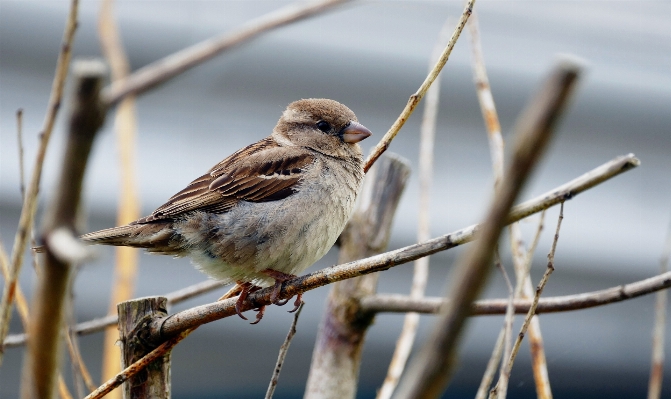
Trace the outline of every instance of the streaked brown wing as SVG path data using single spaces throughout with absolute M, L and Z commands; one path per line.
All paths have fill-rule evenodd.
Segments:
M 233 154 L 210 170 L 208 174 L 202 176 L 192 182 L 184 189 L 173 196 L 163 205 L 157 209 L 149 216 L 136 221 L 135 223 L 145 223 L 162 219 L 172 219 L 188 212 L 199 210 L 217 213 L 223 213 L 229 210 L 240 200 L 259 202 L 279 200 L 287 197 L 295 192 L 305 168 L 314 162 L 314 158 L 307 150 L 300 148 L 280 147 L 272 139 L 268 138 L 249 146 Z

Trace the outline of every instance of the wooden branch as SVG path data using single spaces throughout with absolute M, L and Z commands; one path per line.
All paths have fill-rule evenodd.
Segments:
M 324 269 L 287 282 L 284 287 L 296 293 L 308 291 L 338 281 L 394 267 L 434 253 L 450 249 L 472 241 L 479 226 L 475 225 L 441 236 L 425 242 L 408 246 L 379 255 L 353 262 Z M 595 186 L 638 166 L 640 162 L 632 153 L 614 159 L 557 188 L 515 207 L 509 216 L 509 222 L 514 222 L 555 205 L 565 199 L 570 199 Z M 186 310 L 184 322 L 189 325 L 199 325 L 220 319 L 234 314 L 234 301 L 222 301 Z M 115 314 L 77 324 L 73 329 L 77 334 L 82 335 L 100 331 L 109 325 L 118 322 Z M 207 292 L 221 285 L 214 282 L 202 282 L 165 296 L 170 299 L 174 294 L 177 303 L 178 293 L 184 293 L 185 300 L 202 292 Z M 16 334 L 5 338 L 4 347 L 22 346 L 26 341 L 26 334 Z M 266 305 L 270 304 L 270 290 L 261 295 L 261 291 L 250 295 L 256 301 L 266 301 Z M 180 331 L 180 321 L 166 321 L 173 334 Z M 155 329 L 156 338 L 160 340 L 160 335 L 165 333 Z M 424 307 L 413 311 L 426 314 Z M 246 310 L 253 309 L 251 304 Z
M 417 242 L 425 241 L 431 238 L 430 229 L 430 197 L 433 173 L 434 144 L 440 94 L 440 75 L 438 75 L 434 83 L 427 92 L 423 118 L 420 133 L 419 175 L 420 185 L 419 205 L 417 233 Z M 419 323 L 419 314 L 409 312 L 405 316 L 402 329 L 397 340 L 393 355 L 388 367 L 387 374 L 382 385 L 377 394 L 377 399 L 389 399 L 392 394 L 405 367 L 408 358 L 411 352 Z M 410 293 L 411 297 L 420 298 L 424 296 L 429 274 L 429 257 L 424 257 L 414 261 L 413 278 Z M 451 24 L 446 20 L 442 27 L 430 58 L 430 68 L 437 62 L 449 37 Z
M 140 372 L 157 359 L 163 356 L 188 335 L 193 330 L 186 330 L 164 342 L 145 356 L 126 368 L 115 376 L 107 381 L 90 394 L 83 399 L 100 399 L 133 376 Z
M 163 297 L 146 297 L 138 299 L 127 301 L 118 304 L 117 309 L 119 317 L 119 340 L 121 344 L 121 360 L 122 369 L 131 365 L 156 348 L 144 339 L 145 328 L 154 317 L 165 317 L 167 313 L 167 299 Z M 170 386 L 170 350 L 152 362 L 151 367 L 147 367 L 128 379 L 127 383 L 123 385 L 123 398 L 128 399 L 169 399 L 171 391 Z
M 13 246 L 11 257 L 9 278 L 5 279 L 5 284 L 0 305 L 0 342 L 4 342 L 7 335 L 12 313 L 11 311 L 18 279 L 23 263 L 23 258 L 33 222 L 46 150 L 51 136 L 60 105 L 71 56 L 71 49 L 77 25 L 78 5 L 78 0 L 72 0 L 56 68 L 52 89 L 38 149 L 31 179 L 24 199 L 18 227 Z M 4 349 L 0 346 L 0 365 L 2 364 Z
M 487 279 L 494 249 L 497 244 L 501 229 L 506 225 L 508 213 L 514 201 L 543 152 L 560 117 L 565 109 L 580 72 L 580 65 L 567 59 L 558 63 L 538 94 L 533 97 L 519 118 L 515 129 L 516 137 L 512 161 L 505 174 L 501 186 L 492 202 L 478 240 L 456 266 L 455 275 L 450 293 L 451 301 L 442 312 L 430 337 L 409 366 L 397 389 L 396 398 L 434 398 L 439 396 L 449 381 L 454 367 L 454 354 L 471 304 L 477 298 Z
M 331 283 L 383 270 L 470 242 L 474 239 L 475 234 L 479 229 L 479 225 L 475 225 L 422 243 L 412 245 L 360 260 L 323 269 L 285 282 L 283 291 L 279 299 L 285 299 Z M 565 185 L 514 208 L 508 218 L 508 222 L 513 222 L 554 205 L 566 198 L 572 198 L 582 191 L 636 166 L 640 162 L 632 155 L 617 158 L 605 164 Z M 160 341 L 187 329 L 223 318 L 235 314 L 235 300 L 229 299 L 192 308 L 171 316 L 153 326 L 153 337 Z M 270 298 L 273 287 L 250 294 L 242 309 L 244 311 L 271 304 Z
M 642 280 L 597 291 L 571 295 L 540 298 L 535 314 L 553 313 L 587 309 L 606 305 L 632 299 L 666 289 L 671 287 L 671 271 Z M 448 302 L 443 298 L 432 297 L 419 300 L 400 295 L 379 294 L 374 296 L 363 298 L 361 304 L 363 311 L 376 313 L 381 312 L 399 313 L 412 312 L 427 314 L 437 314 Z M 507 303 L 507 299 L 489 299 L 474 302 L 470 310 L 470 316 L 500 315 L 505 313 Z M 532 302 L 530 299 L 515 299 L 513 304 L 516 314 L 527 314 Z
M 286 338 L 281 346 L 273 373 L 264 399 L 272 399 L 278 383 L 281 370 L 292 340 L 297 331 L 297 323 L 305 303 L 301 302 L 300 306 L 294 315 L 293 320 Z
M 104 121 L 104 109 L 99 100 L 99 95 L 106 69 L 100 61 L 78 61 L 73 68 L 73 73 L 76 79 L 74 101 L 69 121 L 69 131 L 58 188 L 50 208 L 45 217 L 44 230 L 46 252 L 44 270 L 39 276 L 30 327 L 31 338 L 26 357 L 26 365 L 22 383 L 22 395 L 23 399 L 34 398 L 51 398 L 58 369 L 66 297 L 71 268 L 71 264 L 57 257 L 54 252 L 51 234 L 55 232 L 59 234 L 64 229 L 74 230 L 76 216 L 86 166 L 95 135 Z
M 168 300 L 168 305 L 173 305 L 194 297 L 211 291 L 218 288 L 222 287 L 222 283 L 214 280 L 207 280 L 175 291 L 164 295 Z M 118 321 L 116 311 L 114 314 L 80 323 L 72 327 L 71 331 L 79 335 L 85 335 L 101 331 L 110 326 L 116 325 Z M 16 334 L 8 337 L 5 341 L 5 347 L 17 347 L 25 344 L 27 340 L 27 334 Z
M 411 95 L 404 109 L 388 131 L 374 148 L 365 163 L 364 171 L 368 171 L 372 165 L 388 147 L 415 109 L 437 77 L 440 72 L 446 63 L 468 19 L 472 12 L 475 0 L 468 0 L 466 5 L 449 42 L 434 67 L 429 73 L 420 87 L 415 93 Z
M 495 386 L 490 392 L 489 399 L 506 399 L 508 383 L 513 365 L 524 337 L 537 308 L 538 302 L 550 276 L 555 269 L 554 264 L 555 253 L 559 237 L 559 233 L 563 219 L 564 202 L 560 208 L 556 230 L 551 249 L 548 255 L 548 261 L 545 273 L 542 278 L 535 291 L 532 303 L 526 316 L 522 326 L 518 334 L 512 351 L 508 356 L 503 359 L 504 364 L 499 375 L 499 380 Z
M 664 354 L 665 338 L 666 311 L 667 291 L 659 291 L 656 298 L 655 313 L 655 321 L 653 331 L 651 369 L 648 388 L 648 399 L 657 399 L 661 398 L 661 391 L 663 378 L 663 374 L 665 353 Z M 671 225 L 669 230 L 660 261 L 660 272 L 665 273 L 668 269 L 669 260 L 671 256 Z
M 316 340 L 304 398 L 308 399 L 323 398 L 346 399 L 355 397 L 356 393 L 361 355 L 367 330 L 373 321 L 371 314 L 362 314 L 359 310 L 358 299 L 364 296 L 373 294 L 376 290 L 378 274 L 371 274 L 335 283 L 330 291 L 325 312 Z M 386 249 L 396 208 L 410 173 L 408 162 L 396 156 L 389 156 L 381 159 L 367 176 L 364 191 L 360 197 L 360 206 L 350 220 L 340 237 L 340 249 L 339 262 L 348 262 L 382 252 Z
M 255 19 L 249 21 L 236 31 L 211 38 L 179 51 L 138 70 L 126 78 L 117 80 L 103 90 L 103 100 L 108 106 L 112 106 L 128 95 L 138 95 L 210 59 L 224 51 L 228 50 L 255 38 L 263 33 L 321 13 L 329 10 L 335 6 L 344 3 L 349 0 L 326 0 L 315 2 L 302 2 L 294 3 Z

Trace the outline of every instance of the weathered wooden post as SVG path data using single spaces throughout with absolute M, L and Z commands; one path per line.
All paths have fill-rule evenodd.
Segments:
M 118 324 L 121 349 L 122 369 L 126 368 L 150 352 L 158 346 L 148 339 L 149 330 L 148 326 L 154 318 L 167 316 L 167 297 L 146 297 L 123 302 L 117 305 L 119 319 Z M 167 354 L 153 362 L 122 385 L 124 399 L 167 399 L 171 398 L 170 379 L 170 351 Z

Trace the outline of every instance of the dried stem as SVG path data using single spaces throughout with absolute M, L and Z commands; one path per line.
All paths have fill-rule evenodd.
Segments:
M 272 399 L 279 380 L 279 376 L 287 353 L 292 340 L 297 331 L 296 328 L 298 320 L 305 303 L 301 302 L 300 306 L 294 315 L 290 329 L 284 342 L 281 346 L 276 364 L 264 399 Z
M 18 109 L 16 113 L 17 123 L 17 140 L 18 146 L 19 166 L 19 170 L 20 190 L 22 201 L 26 200 L 25 199 L 25 182 L 24 159 L 23 136 L 22 132 L 23 122 L 23 109 Z
M 71 360 L 72 361 L 74 370 L 79 373 L 86 387 L 89 391 L 94 390 L 96 386 L 84 362 L 75 339 L 72 335 L 72 333 L 69 329 L 66 332 L 65 337 L 66 343 Z
M 420 135 L 419 173 L 420 187 L 417 242 L 422 242 L 430 239 L 430 197 L 433 173 L 434 141 L 437 120 L 440 91 L 440 76 L 439 74 L 427 93 Z M 383 383 L 377 394 L 377 399 L 389 399 L 393 392 L 404 369 L 415 339 L 419 321 L 419 314 L 413 313 L 407 313 L 404 319 L 404 323 L 388 368 L 387 374 Z M 429 257 L 424 257 L 415 261 L 410 296 L 414 298 L 422 298 L 425 292 L 429 273 Z M 447 41 L 449 40 L 450 24 L 445 21 L 433 50 L 430 60 L 430 68 L 437 62 Z
M 536 312 L 536 308 L 543 290 L 550 276 L 554 270 L 554 258 L 559 237 L 559 233 L 563 217 L 564 204 L 562 201 L 555 234 L 551 249 L 548 255 L 548 261 L 547 268 L 536 290 L 533 300 L 517 338 L 511 354 L 507 359 L 507 363 L 500 375 L 499 381 L 490 393 L 490 399 L 505 399 L 507 392 L 507 382 L 509 379 L 513 364 L 527 330 L 532 318 Z
M 422 99 L 446 63 L 468 19 L 472 12 L 475 0 L 468 0 L 468 1 L 453 33 L 451 38 L 435 66 L 429 73 L 420 87 L 409 99 L 404 109 L 385 135 L 375 147 L 365 162 L 364 171 L 368 171 L 372 165 L 383 152 L 387 150 L 391 142 L 395 137 L 413 112 L 416 107 Z
M 642 280 L 597 291 L 571 295 L 543 298 L 539 300 L 535 314 L 564 312 L 587 309 L 602 306 L 632 299 L 671 287 L 671 271 Z M 418 300 L 406 296 L 394 294 L 380 294 L 362 299 L 361 304 L 364 311 L 377 313 L 382 312 L 400 313 L 415 312 L 426 314 L 436 314 L 449 303 L 443 298 L 429 297 Z M 469 314 L 473 316 L 492 315 L 500 315 L 505 314 L 508 301 L 504 299 L 489 299 L 474 302 Z M 524 299 L 514 299 L 515 314 L 527 314 L 533 300 Z
M 510 279 L 502 264 L 497 250 L 495 255 L 496 259 L 496 265 L 502 273 L 509 293 L 504 322 L 503 332 L 504 332 L 503 344 L 504 348 L 503 353 L 503 359 L 507 359 L 511 356 L 512 340 L 512 331 L 514 319 L 514 308 L 513 304 L 514 296 L 514 290 Z M 499 375 L 503 375 L 504 371 L 505 363 L 503 360 L 500 367 L 501 369 Z M 508 381 L 507 379 L 502 383 L 506 383 L 506 390 Z
M 487 131 L 493 170 L 494 174 L 494 187 L 498 187 L 503 177 L 504 163 L 504 145 L 499 120 L 489 82 L 484 61 L 479 34 L 477 13 L 474 13 L 469 22 L 469 29 L 471 36 L 474 81 L 481 110 Z
M 124 382 L 145 368 L 155 360 L 163 356 L 168 352 L 183 339 L 190 334 L 193 330 L 186 330 L 164 342 L 145 356 L 138 360 L 110 379 L 88 395 L 83 399 L 100 399 L 119 386 Z
M 211 38 L 184 49 L 146 66 L 138 70 L 126 78 L 114 82 L 103 91 L 103 101 L 109 106 L 114 105 L 128 95 L 138 95 L 160 84 L 164 83 L 175 76 L 200 64 L 227 50 L 253 39 L 262 34 L 269 31 L 327 11 L 337 5 L 344 3 L 349 0 L 326 0 L 324 1 L 303 3 L 297 2 L 247 22 L 236 31 Z
M 483 227 L 476 242 L 458 263 L 449 293 L 452 300 L 442 312 L 431 335 L 409 367 L 398 387 L 395 397 L 402 398 L 433 398 L 439 396 L 449 381 L 454 367 L 454 356 L 470 306 L 477 297 L 486 282 L 492 259 L 494 249 L 497 244 L 501 230 L 508 222 L 507 217 L 511 206 L 546 147 L 557 123 L 567 104 L 581 70 L 580 65 L 568 59 L 559 62 L 547 79 L 541 90 L 529 101 L 528 105 L 519 118 L 516 128 L 516 141 L 512 161 L 505 174 L 501 185 L 490 205 Z
M 477 392 L 476 393 L 475 399 L 483 399 L 487 398 L 489 390 L 500 363 L 503 353 L 503 349 L 506 330 L 502 328 L 499 333 L 486 368 Z M 506 306 L 506 315 L 508 311 L 508 306 Z
M 648 399 L 660 399 L 663 379 L 665 335 L 666 313 L 667 292 L 663 290 L 658 292 L 656 296 L 655 315 L 655 322 L 653 332 L 651 370 L 648 389 Z M 671 257 L 671 225 L 670 227 L 660 261 L 660 273 L 666 273 L 668 269 L 669 258 Z
M 137 128 L 135 98 L 132 94 L 123 98 L 117 106 L 114 125 L 119 155 L 120 177 L 119 198 L 116 225 L 124 225 L 140 218 L 140 203 L 136 180 L 136 132 Z M 113 0 L 104 0 L 100 10 L 98 27 L 101 46 L 106 59 L 110 66 L 113 84 L 128 77 L 131 69 L 123 46 L 114 15 Z M 139 251 L 135 248 L 125 247 L 115 247 L 116 259 L 109 308 L 110 315 L 116 313 L 117 304 L 132 299 L 137 272 Z M 119 332 L 115 326 L 106 330 L 103 346 L 103 358 L 102 379 L 105 380 L 120 372 L 119 350 L 115 343 L 119 338 Z M 121 392 L 117 391 L 115 397 L 121 399 Z
M 24 199 L 18 227 L 12 251 L 9 276 L 5 281 L 5 287 L 0 305 L 0 342 L 4 342 L 7 335 L 12 312 L 12 304 L 15 298 L 17 282 L 23 262 L 23 258 L 33 222 L 44 160 L 55 121 L 60 105 L 71 56 L 71 49 L 75 31 L 77 26 L 78 0 L 72 0 L 57 64 L 47 111 L 42 131 L 40 135 L 40 144 L 38 149 L 31 179 Z M 0 364 L 1 366 L 4 352 L 0 347 Z

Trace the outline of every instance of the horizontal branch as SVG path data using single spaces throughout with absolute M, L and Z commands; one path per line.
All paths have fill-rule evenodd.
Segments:
M 282 299 L 334 282 L 382 270 L 469 242 L 474 238 L 478 225 L 472 226 L 420 243 L 354 262 L 328 268 L 287 282 L 282 293 Z M 531 200 L 514 207 L 509 218 L 509 224 L 557 204 L 637 166 L 641 163 L 633 154 L 618 157 L 569 182 Z M 212 304 L 204 305 L 175 314 L 164 320 L 162 329 L 154 332 L 163 336 L 175 334 L 180 331 L 179 324 L 183 320 L 190 325 L 198 325 L 229 316 L 234 313 L 234 301 L 222 301 Z M 166 295 L 172 304 L 218 287 L 220 283 L 213 281 L 206 281 Z M 78 324 L 74 328 L 75 332 L 80 335 L 96 332 L 116 323 L 117 315 L 110 315 Z M 248 300 L 245 309 L 257 308 L 262 301 L 269 301 L 269 291 L 263 290 L 251 295 Z M 24 345 L 26 341 L 26 334 L 15 334 L 7 337 L 3 344 L 5 348 Z M 207 312 L 213 313 L 206 317 Z
M 538 303 L 536 314 L 561 312 L 586 309 L 624 301 L 645 295 L 671 287 L 671 271 L 643 280 L 602 290 L 579 294 L 541 298 Z M 361 310 L 369 312 L 384 312 L 399 313 L 414 312 L 428 314 L 439 313 L 441 306 L 447 302 L 441 297 L 414 299 L 404 295 L 391 295 L 379 294 L 361 299 Z M 508 298 L 475 301 L 472 307 L 470 315 L 496 315 L 505 314 Z M 526 314 L 533 300 L 523 299 L 515 299 L 513 305 L 516 314 Z
M 348 0 L 324 0 L 324 1 L 301 3 L 293 3 L 280 9 L 251 20 L 235 31 L 211 38 L 184 49 L 148 65 L 138 70 L 125 78 L 119 79 L 103 90 L 103 100 L 109 106 L 116 104 L 127 95 L 137 95 L 165 82 L 173 77 L 210 59 L 224 51 L 250 40 L 265 32 L 309 17 L 325 11 Z
M 360 260 L 326 268 L 316 272 L 287 281 L 284 285 L 278 299 L 286 299 L 331 283 L 380 271 L 458 246 L 473 240 L 480 225 L 474 225 L 467 228 L 420 243 L 412 245 Z M 632 154 L 618 157 L 587 173 L 547 193 L 513 208 L 507 223 L 514 222 L 542 210 L 569 199 L 586 190 L 617 175 L 638 166 L 641 162 Z M 185 330 L 235 314 L 236 297 L 225 300 L 192 308 L 156 321 L 152 324 L 152 337 L 158 342 L 173 336 Z M 243 311 L 271 304 L 271 295 L 274 289 L 270 287 L 251 294 L 242 306 Z
M 167 297 L 169 305 L 174 305 L 194 297 L 214 290 L 223 286 L 222 282 L 211 280 L 207 280 L 175 291 L 162 296 Z M 106 327 L 118 324 L 118 318 L 117 314 L 111 314 L 102 317 L 79 323 L 72 327 L 72 331 L 78 335 L 86 335 L 104 330 Z M 5 348 L 16 347 L 24 345 L 27 340 L 27 334 L 16 334 L 8 336 L 4 343 Z

